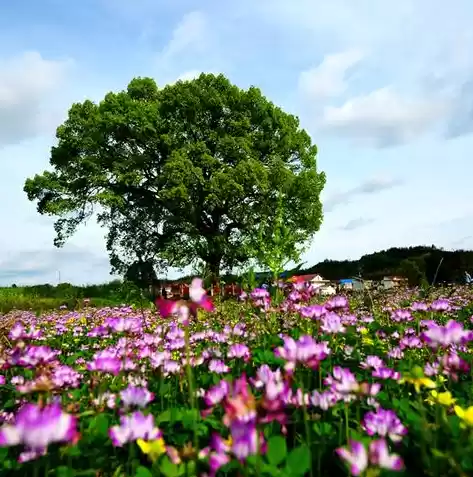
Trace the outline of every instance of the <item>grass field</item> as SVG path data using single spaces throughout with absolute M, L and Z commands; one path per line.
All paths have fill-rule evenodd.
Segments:
M 472 290 L 464 287 L 431 290 L 427 297 L 410 290 L 374 296 L 334 297 L 324 302 L 308 287 L 297 285 L 288 297 L 272 296 L 264 289 L 255 289 L 240 301 L 216 302 L 213 311 L 196 283 L 193 303 L 173 311 L 167 302 L 160 306 L 161 315 L 152 309 L 81 306 L 75 310 L 54 310 L 39 314 L 27 311 L 12 311 L 1 318 L 8 327 L 0 357 L 0 421 L 0 476 L 159 476 L 236 475 L 295 476 L 396 475 L 448 477 L 473 475 Z M 18 300 L 14 292 L 1 292 L 4 299 Z M 195 318 L 187 312 L 199 309 Z
M 61 284 L 55 287 L 46 285 L 23 287 L 0 287 L 0 313 L 7 313 L 13 310 L 28 310 L 40 313 L 56 309 L 65 305 L 69 310 L 80 308 L 83 304 L 85 299 L 90 301 L 90 305 L 95 307 L 118 306 L 124 303 L 138 303 L 142 306 L 149 306 L 149 301 L 136 288 L 129 284 L 124 285 L 117 282 L 112 282 L 108 284 L 78 287 L 67 284 Z

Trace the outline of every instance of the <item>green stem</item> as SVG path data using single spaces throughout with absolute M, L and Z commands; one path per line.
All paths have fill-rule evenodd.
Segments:
M 185 340 L 186 362 L 186 371 L 188 383 L 189 395 L 189 403 L 192 411 L 197 410 L 195 403 L 195 396 L 193 378 L 192 369 L 190 363 L 190 347 L 189 332 L 189 328 L 187 325 L 185 328 Z M 196 417 L 193 412 L 192 418 L 193 426 L 194 449 L 198 450 L 198 445 L 197 422 Z
M 344 407 L 345 423 L 345 433 L 346 441 L 348 444 L 349 440 L 349 418 L 348 405 L 346 402 Z

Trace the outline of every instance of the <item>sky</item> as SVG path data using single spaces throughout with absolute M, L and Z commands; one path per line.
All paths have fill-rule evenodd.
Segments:
M 65 2 L 58 0 L 18 0 L 0 5 L 0 285 L 68 282 L 79 284 L 111 281 L 103 229 L 89 222 L 61 250 L 53 247 L 53 219 L 40 216 L 23 191 L 24 180 L 48 168 L 50 149 L 55 143 L 55 129 L 63 122 L 72 103 L 89 99 L 99 102 L 107 92 L 123 90 L 135 76 L 151 76 L 162 86 L 180 79 L 191 79 L 202 72 L 222 73 L 243 89 L 255 84 L 273 102 L 297 116 L 318 147 L 318 168 L 326 173 L 327 183 L 323 192 L 324 220 L 303 258 L 308 266 L 325 259 L 355 259 L 364 254 L 394 246 L 432 244 L 449 249 L 473 249 L 473 160 L 470 155 L 473 149 L 473 4 L 470 0 L 330 0 L 268 0 L 229 2 L 213 0 L 86 0 Z M 180 274 L 170 270 L 169 279 Z

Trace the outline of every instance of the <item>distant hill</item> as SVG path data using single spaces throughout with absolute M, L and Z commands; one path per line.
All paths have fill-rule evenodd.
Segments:
M 419 282 L 423 279 L 432 284 L 436 275 L 435 282 L 463 282 L 465 270 L 473 275 L 473 251 L 462 250 L 448 251 L 432 246 L 396 247 L 365 255 L 357 260 L 326 260 L 299 272 L 301 274 L 317 273 L 330 280 L 336 280 L 360 275 L 366 279 L 381 279 L 386 275 L 401 275 L 406 277 L 414 284 Z
M 307 268 L 298 268 L 284 272 L 281 276 L 320 274 L 324 279 L 335 280 L 357 276 L 361 276 L 365 279 L 380 280 L 385 276 L 394 275 L 403 276 L 409 280 L 410 285 L 418 285 L 426 282 L 430 284 L 446 282 L 451 283 L 463 283 L 465 271 L 473 275 L 473 251 L 465 250 L 458 250 L 450 251 L 432 246 L 396 247 L 365 255 L 357 260 L 325 260 Z M 239 281 L 237 275 L 223 275 L 221 279 L 228 283 Z M 269 273 L 260 272 L 256 274 L 259 282 L 269 278 Z M 187 276 L 174 281 L 188 282 L 193 277 Z

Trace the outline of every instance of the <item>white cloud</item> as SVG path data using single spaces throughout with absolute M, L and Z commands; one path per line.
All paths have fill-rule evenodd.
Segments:
M 26 52 L 21 55 L 0 60 L 0 146 L 15 143 L 50 129 L 57 119 L 54 109 L 46 108 L 45 101 L 51 97 L 62 82 L 71 64 L 71 60 L 51 60 L 45 59 L 37 52 Z
M 351 202 L 353 198 L 363 196 L 376 194 L 393 188 L 402 185 L 403 181 L 398 178 L 380 177 L 382 176 L 368 179 L 353 187 L 347 190 L 335 193 L 328 197 L 324 202 L 324 212 L 331 212 L 336 208 L 341 205 L 347 204 Z
M 172 61 L 180 55 L 192 52 L 199 52 L 205 49 L 207 42 L 207 36 L 208 26 L 206 17 L 202 12 L 194 11 L 185 15 L 173 31 L 172 36 L 169 42 L 159 55 L 159 60 L 165 63 Z
M 447 117 L 451 110 L 451 104 L 448 100 L 441 98 L 408 98 L 404 97 L 388 86 L 374 91 L 366 95 L 358 96 L 348 100 L 341 106 L 325 106 L 319 126 L 325 130 L 365 140 L 377 146 L 382 146 L 403 143 L 418 137 Z
M 348 231 L 352 231 L 361 228 L 365 227 L 375 222 L 375 219 L 371 218 L 357 217 L 359 218 L 352 219 L 347 222 L 347 223 L 340 227 L 341 230 Z
M 174 82 L 181 81 L 190 81 L 199 77 L 202 73 L 211 74 L 217 75 L 219 73 L 213 70 L 208 71 L 204 71 L 206 72 L 199 70 L 190 70 L 185 72 L 178 76 Z
M 301 94 L 310 99 L 315 100 L 338 96 L 345 92 L 348 86 L 347 77 L 350 69 L 356 65 L 363 59 L 364 55 L 360 50 L 353 49 L 343 52 L 334 54 L 326 55 L 321 64 L 314 68 L 304 71 L 300 74 L 298 87 Z
M 6 258 L 0 258 L 0 285 L 10 285 L 14 283 L 22 285 L 45 283 L 70 282 L 77 284 L 85 284 L 93 282 L 109 281 L 115 278 L 109 274 L 110 268 L 107 257 L 97 254 L 85 247 L 79 247 L 69 243 L 63 249 L 51 248 L 46 249 L 36 248 L 25 249 L 18 253 L 11 254 Z

